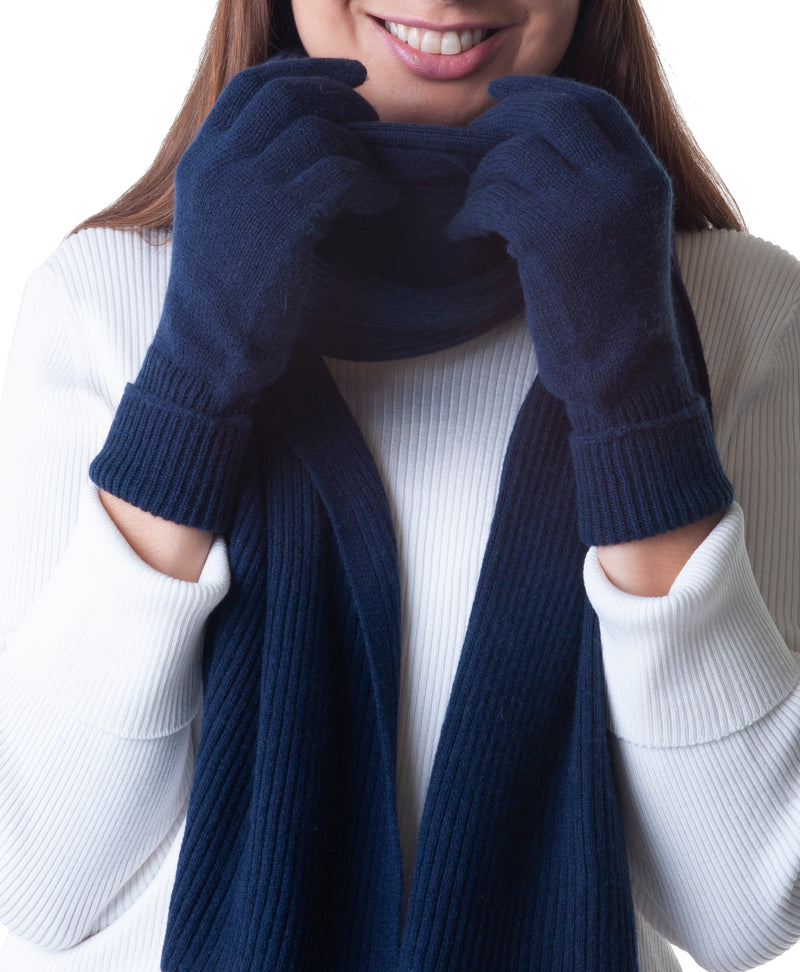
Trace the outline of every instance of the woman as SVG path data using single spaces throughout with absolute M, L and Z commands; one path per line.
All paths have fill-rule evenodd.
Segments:
M 444 6 L 399 12 L 328 0 L 297 0 L 293 8 L 221 3 L 202 70 L 160 157 L 139 186 L 74 234 L 30 283 L 4 406 L 3 445 L 18 473 L 4 498 L 3 806 L 0 917 L 11 928 L 6 964 L 23 969 L 674 969 L 664 935 L 716 968 L 743 968 L 781 952 L 800 936 L 797 731 L 798 681 L 796 428 L 800 271 L 789 256 L 737 232 L 739 221 L 671 109 L 635 2 L 529 2 L 490 9 Z

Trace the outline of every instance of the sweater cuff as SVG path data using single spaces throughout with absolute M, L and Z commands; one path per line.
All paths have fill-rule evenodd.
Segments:
M 721 465 L 707 408 L 701 397 L 678 413 L 669 413 L 656 421 L 629 424 L 599 432 L 573 432 L 570 439 L 577 490 L 579 536 L 587 546 L 615 544 L 668 532 L 728 509 L 733 499 L 733 489 Z
M 196 713 L 201 697 L 201 660 L 203 631 L 208 615 L 226 594 L 230 582 L 226 546 L 220 538 L 213 546 L 197 584 L 180 581 L 155 571 L 136 556 L 106 513 L 93 486 L 84 492 L 78 519 L 70 543 L 33 612 L 7 639 L 6 661 L 36 692 L 83 723 L 121 737 L 144 739 L 170 735 L 189 723 Z
M 584 572 L 586 591 L 599 618 L 609 714 L 609 727 L 615 735 L 634 744 L 649 747 L 687 746 L 719 739 L 753 724 L 782 703 L 800 682 L 800 667 L 779 633 L 760 594 L 746 553 L 742 509 L 735 503 L 689 560 L 665 597 L 643 598 L 620 591 L 607 579 L 593 547 L 587 554 Z
M 170 521 L 214 532 L 226 532 L 235 509 L 236 487 L 253 420 L 248 414 L 220 412 L 200 384 L 184 375 L 151 345 L 136 382 L 126 386 L 103 448 L 90 467 L 91 480 L 100 488 L 140 508 Z

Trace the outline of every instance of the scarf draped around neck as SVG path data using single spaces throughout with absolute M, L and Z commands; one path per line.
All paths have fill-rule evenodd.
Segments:
M 637 967 L 634 917 L 623 838 L 607 743 L 605 703 L 597 621 L 584 595 L 567 422 L 563 406 L 535 380 L 517 419 L 506 456 L 492 527 L 427 793 L 405 920 L 395 789 L 400 650 L 400 579 L 389 506 L 376 465 L 320 355 L 367 360 L 424 354 L 462 342 L 511 317 L 523 304 L 515 267 L 498 237 L 454 245 L 445 235 L 480 158 L 491 147 L 468 129 L 359 123 L 366 146 L 399 193 L 397 207 L 379 217 L 343 216 L 319 248 L 308 297 L 304 341 L 285 376 L 260 401 L 230 536 L 231 591 L 208 626 L 204 659 L 204 714 L 184 837 L 161 964 L 168 972 L 289 972 L 506 972 L 634 972 Z

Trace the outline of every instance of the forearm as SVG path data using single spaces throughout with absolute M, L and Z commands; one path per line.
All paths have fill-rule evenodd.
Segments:
M 224 546 L 220 540 L 210 554 L 199 584 L 186 584 L 154 571 L 135 555 L 107 517 L 93 490 L 86 491 L 76 526 L 52 577 L 20 625 L 4 637 L 0 654 L 0 854 L 0 916 L 18 936 L 47 948 L 67 948 L 85 938 L 123 885 L 163 846 L 184 810 L 191 776 L 192 748 L 190 725 L 200 702 L 200 658 L 205 620 L 227 591 L 228 571 Z
M 798 721 L 800 714 L 800 688 L 755 724 L 719 740 L 685 747 L 651 748 L 613 739 L 635 901 L 646 917 L 665 936 L 691 953 L 702 967 L 721 969 L 750 968 L 774 958 L 797 940 L 800 933 L 800 850 L 796 803 L 800 783 Z
M 626 593 L 646 597 L 654 597 L 666 595 L 678 575 L 694 552 L 720 521 L 721 513 L 670 532 L 621 544 L 598 547 L 598 560 L 605 574 L 614 585 Z
M 100 490 L 99 494 L 102 504 L 112 521 L 135 553 L 151 568 L 179 580 L 195 582 L 199 579 L 214 539 L 214 533 L 174 523 L 155 516 L 130 504 L 107 492 Z
M 205 621 L 227 592 L 229 578 L 225 546 L 219 539 L 205 560 L 207 545 L 195 544 L 193 565 L 205 564 L 198 584 L 184 583 L 154 569 L 134 553 L 86 480 L 86 468 L 105 437 L 119 395 L 136 373 L 153 332 L 159 295 L 151 289 L 167 276 L 169 249 L 151 246 L 136 235 L 94 231 L 73 235 L 29 283 L 23 300 L 0 413 L 0 450 L 8 476 L 0 476 L 0 805 L 0 921 L 26 940 L 47 948 L 67 948 L 91 933 L 132 880 L 152 881 L 151 864 L 169 843 L 186 804 L 192 765 L 191 726 L 201 699 L 201 655 Z M 173 540 L 185 532 L 173 528 L 170 558 L 186 569 L 192 561 Z M 132 274 L 114 272 L 124 265 Z
M 82 723 L 78 717 L 64 712 L 30 686 L 0 659 L 3 684 L 0 693 L 0 773 L 4 779 L 0 804 L 0 917 L 16 936 L 45 949 L 72 948 L 87 937 L 124 887 L 135 879 L 143 889 L 150 879 L 142 865 L 163 853 L 185 810 L 192 771 L 191 727 L 187 726 L 168 736 L 147 740 L 121 738 Z
M 609 716 L 636 898 L 649 921 L 711 968 L 749 967 L 774 955 L 796 938 L 800 927 L 800 842 L 794 803 L 800 778 L 798 722 L 800 668 L 770 616 L 753 576 L 744 542 L 744 520 L 736 504 L 695 553 L 666 596 L 653 599 L 628 595 L 609 582 L 594 549 L 587 558 L 585 576 L 588 595 L 599 616 Z

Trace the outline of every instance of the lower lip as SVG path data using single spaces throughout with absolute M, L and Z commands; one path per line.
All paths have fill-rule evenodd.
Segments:
M 448 55 L 426 53 L 411 47 L 388 32 L 376 19 L 372 21 L 391 51 L 404 66 L 417 76 L 437 80 L 450 80 L 462 78 L 476 71 L 490 58 L 503 39 L 506 29 L 500 29 L 479 44 L 460 54 Z

